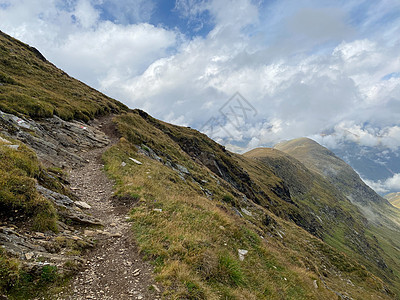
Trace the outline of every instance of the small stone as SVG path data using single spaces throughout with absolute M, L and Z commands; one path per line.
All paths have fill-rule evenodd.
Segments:
M 153 210 L 153 211 L 160 212 L 162 212 L 162 209 L 156 208 L 154 209 Z
M 84 235 L 87 236 L 94 236 L 96 233 L 94 231 L 90 230 L 84 230 Z
M 110 226 L 113 227 L 117 226 L 117 224 L 115 223 L 111 223 Z
M 129 157 L 129 159 L 139 165 L 143 165 L 141 164 L 143 163 L 133 158 Z
M 112 237 L 116 237 L 114 238 L 119 237 L 120 237 L 123 235 L 120 233 L 115 233 L 110 236 Z
M 248 252 L 248 250 L 240 249 L 238 249 L 239 259 L 241 261 L 243 261 L 245 257 L 245 256 Z
M 313 280 L 313 285 L 315 289 L 319 289 L 318 288 L 317 280 Z
M 177 164 L 176 166 L 179 171 L 188 175 L 190 175 L 190 174 L 189 170 L 185 167 L 181 165 Z
M 155 285 L 153 284 L 152 286 L 156 292 L 160 293 L 160 289 Z
M 241 208 L 241 211 L 245 214 L 249 216 L 252 216 L 252 213 L 246 209 L 245 208 Z
M 5 144 L 10 144 L 12 143 L 8 140 L 1 137 L 0 138 L 0 142 L 7 143 Z
M 18 150 L 19 146 L 20 145 L 3 145 L 14 150 Z
M 32 252 L 27 252 L 29 253 L 25 253 L 25 258 L 28 260 L 32 259 L 34 255 L 34 253 Z
M 35 232 L 35 235 L 39 238 L 45 238 L 45 234 L 40 232 Z
M 122 167 L 125 167 L 126 165 L 125 161 L 124 163 L 123 161 L 121 164 Z
M 75 203 L 74 201 L 75 205 L 82 209 L 91 209 L 91 206 L 85 202 L 81 201 L 75 201 Z

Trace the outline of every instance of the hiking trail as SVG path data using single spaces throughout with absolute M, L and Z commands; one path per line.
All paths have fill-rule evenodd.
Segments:
M 106 176 L 101 158 L 103 153 L 110 147 L 118 141 L 111 119 L 109 116 L 95 121 L 93 125 L 107 134 L 111 141 L 109 146 L 91 150 L 81 155 L 87 162 L 84 166 L 68 170 L 68 178 L 71 188 L 81 200 L 90 205 L 89 213 L 100 220 L 104 226 L 103 228 L 89 228 L 84 230 L 85 236 L 93 236 L 97 241 L 95 248 L 87 254 L 85 267 L 72 279 L 69 287 L 59 294 L 58 299 L 145 299 L 161 299 L 161 290 L 155 283 L 153 277 L 153 267 L 142 259 L 133 238 L 130 223 L 126 220 L 130 208 L 119 205 L 112 201 L 113 193 L 113 182 Z

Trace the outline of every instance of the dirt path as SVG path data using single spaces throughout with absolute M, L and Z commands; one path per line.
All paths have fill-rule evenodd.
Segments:
M 126 220 L 129 208 L 116 207 L 112 201 L 112 188 L 113 184 L 104 173 L 101 157 L 106 148 L 92 150 L 82 155 L 88 162 L 85 166 L 68 171 L 71 187 L 82 200 L 92 207 L 87 211 L 102 221 L 105 227 L 98 230 L 94 229 L 85 231 L 86 236 L 94 236 L 98 241 L 95 249 L 88 254 L 86 267 L 73 279 L 70 287 L 64 293 L 59 295 L 60 299 L 152 299 L 161 299 L 159 288 L 152 279 L 153 269 L 149 264 L 143 261 L 133 240 L 130 225 Z M 108 135 L 107 127 L 110 120 L 106 120 L 100 125 Z M 110 139 L 115 142 L 115 136 Z

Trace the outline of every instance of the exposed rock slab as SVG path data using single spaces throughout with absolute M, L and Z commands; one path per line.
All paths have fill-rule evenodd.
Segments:
M 82 165 L 85 161 L 80 156 L 81 153 L 90 149 L 104 147 L 111 142 L 104 133 L 90 125 L 76 121 L 65 121 L 56 116 L 39 121 L 35 121 L 30 119 L 21 118 L 14 115 L 5 113 L 0 111 L 0 131 L 32 147 L 42 161 L 50 163 L 59 167 L 74 166 Z

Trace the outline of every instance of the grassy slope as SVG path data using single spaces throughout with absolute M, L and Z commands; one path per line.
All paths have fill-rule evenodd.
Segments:
M 329 150 L 310 139 L 306 138 L 299 138 L 287 142 L 283 142 L 274 146 L 274 148 L 282 151 L 294 157 L 304 164 L 308 168 L 324 177 L 335 186 L 355 203 L 367 206 L 373 204 L 387 204 L 387 201 L 375 193 L 373 190 L 363 183 L 359 176 L 351 167 Z
M 398 208 L 400 208 L 400 193 L 391 193 L 386 195 L 385 194 L 385 198 L 394 206 Z
M 98 115 L 126 110 L 124 105 L 106 96 L 82 83 L 77 80 L 72 78 L 49 62 L 35 49 L 5 34 L 0 31 L 0 110 L 9 113 L 27 115 L 33 118 L 45 117 L 49 117 L 54 114 L 66 120 L 75 119 L 86 121 L 93 118 Z
M 46 176 L 51 171 L 43 169 L 38 161 L 35 153 L 23 144 L 7 138 L 14 145 L 19 145 L 19 149 L 11 149 L 6 139 L 0 140 L 0 225 L 4 222 L 11 225 L 24 228 L 25 231 L 39 231 L 44 232 L 48 230 L 57 231 L 57 215 L 52 203 L 37 193 L 35 186 L 37 181 L 46 186 L 52 186 L 56 190 L 60 188 L 56 181 Z M 28 274 L 21 268 L 19 260 L 8 256 L 0 246 L 0 295 L 5 292 L 18 293 L 22 290 L 32 292 L 44 287 L 52 281 L 46 276 L 51 274 L 53 277 L 53 269 L 49 266 L 43 267 L 42 271 L 36 279 L 32 274 Z
M 166 286 L 172 298 L 214 299 L 332 299 L 335 295 L 323 286 L 322 279 L 331 289 L 348 293 L 356 299 L 376 297 L 383 289 L 382 282 L 348 257 L 327 245 L 299 227 L 274 215 L 261 205 L 243 200 L 243 196 L 226 181 L 240 176 L 239 171 L 243 172 L 234 155 L 229 153 L 202 134 L 190 129 L 171 125 L 158 121 L 139 111 L 115 118 L 122 136 L 120 143 L 107 151 L 104 156 L 106 170 L 116 181 L 116 196 L 138 203 L 131 214 L 132 225 L 140 247 L 144 254 L 153 261 L 157 268 L 158 277 Z M 210 151 L 234 169 L 236 173 L 225 174 L 227 180 L 215 176 L 200 160 L 195 148 L 201 149 L 202 153 Z M 164 161 L 184 165 L 192 175 L 183 180 L 176 171 L 162 163 L 141 154 L 134 145 L 141 145 L 142 149 L 153 149 Z M 240 218 L 233 212 L 232 205 L 237 209 L 246 208 L 253 214 Z M 245 191 L 256 193 L 259 188 L 255 183 L 248 182 L 241 188 Z M 238 248 L 250 251 L 243 262 L 238 259 Z M 270 184 L 276 187 L 282 184 L 271 173 Z M 275 193 L 269 191 L 272 203 L 280 201 Z M 212 192 L 213 197 L 207 197 L 200 186 Z M 144 165 L 138 165 L 130 161 L 129 156 L 138 160 Z M 317 282 L 319 289 L 313 288 L 313 279 Z M 355 286 L 346 283 L 348 278 Z M 128 163 L 125 167 L 121 167 L 122 162 Z
M 386 280 L 393 282 L 398 292 L 400 289 L 400 241 L 397 237 L 400 231 L 400 211 L 391 205 L 362 182 L 358 175 L 344 162 L 338 158 L 330 151 L 310 139 L 301 138 L 280 144 L 275 147 L 297 158 L 309 168 L 322 175 L 339 189 L 358 207 L 360 211 L 369 221 L 365 228 L 365 232 L 372 245 L 377 244 L 377 249 L 391 271 L 386 273 Z
M 31 229 L 38 231 L 52 230 L 57 231 L 56 220 L 56 213 L 51 203 L 38 194 L 35 187 L 37 179 L 39 179 L 41 171 L 40 165 L 34 152 L 21 143 L 11 140 L 13 145 L 19 145 L 18 149 L 9 148 L 9 143 L 0 140 L 0 221 L 4 221 L 9 218 L 13 218 L 18 222 L 24 223 L 28 222 Z

